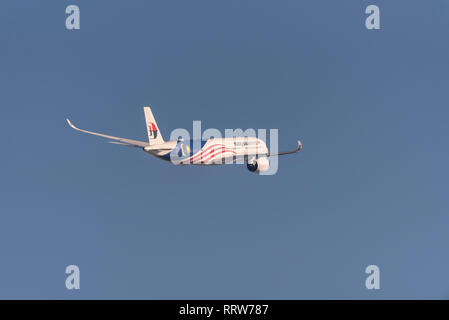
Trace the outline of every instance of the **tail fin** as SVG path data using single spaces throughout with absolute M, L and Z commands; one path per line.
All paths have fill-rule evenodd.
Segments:
M 148 134 L 149 144 L 152 145 L 164 143 L 164 141 L 158 127 L 154 117 L 150 108 L 150 107 L 146 106 L 145 108 L 144 106 L 144 110 L 146 125 Z

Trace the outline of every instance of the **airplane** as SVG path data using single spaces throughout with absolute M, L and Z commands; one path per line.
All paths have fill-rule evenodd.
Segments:
M 296 153 L 302 149 L 302 143 L 298 140 L 296 149 L 289 151 L 270 154 L 264 141 L 255 137 L 239 137 L 211 138 L 207 140 L 195 141 L 191 139 L 187 142 L 182 139 L 167 141 L 164 140 L 150 108 L 147 105 L 144 110 L 146 125 L 148 136 L 148 142 L 134 140 L 112 136 L 80 129 L 73 125 L 71 121 L 67 118 L 68 124 L 74 129 L 81 132 L 110 139 L 109 143 L 140 148 L 144 151 L 163 160 L 169 161 L 177 165 L 200 165 L 204 166 L 237 163 L 243 159 L 247 164 L 247 169 L 251 172 L 259 174 L 268 170 L 270 165 L 269 157 Z

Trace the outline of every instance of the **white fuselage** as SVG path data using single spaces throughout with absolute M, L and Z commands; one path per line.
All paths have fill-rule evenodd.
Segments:
M 206 165 L 229 164 L 235 163 L 241 161 L 242 163 L 250 158 L 256 158 L 260 156 L 266 156 L 268 153 L 268 148 L 263 140 L 253 137 L 233 137 L 229 138 L 211 138 L 206 141 L 194 140 L 189 140 L 171 141 L 165 142 L 161 145 L 153 146 L 159 148 L 159 150 L 151 150 L 151 148 L 143 149 L 147 152 L 175 164 L 184 165 L 190 164 L 195 165 Z M 165 147 L 165 151 L 160 149 Z

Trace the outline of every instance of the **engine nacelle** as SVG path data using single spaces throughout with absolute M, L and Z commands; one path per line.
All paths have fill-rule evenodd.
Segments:
M 267 171 L 269 169 L 270 163 L 268 159 L 269 158 L 264 157 L 262 158 L 256 159 L 252 159 L 248 161 L 247 166 L 248 170 L 251 172 L 258 174 L 261 172 Z

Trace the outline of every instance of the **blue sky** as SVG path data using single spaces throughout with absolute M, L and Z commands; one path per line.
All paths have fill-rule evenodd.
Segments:
M 0 298 L 216 299 L 220 298 L 307 299 L 448 298 L 449 232 L 447 120 L 449 101 L 449 6 L 447 1 L 127 1 L 19 1 L 0 1 L 0 64 L 1 146 Z M 150 104 L 164 136 L 177 127 L 191 129 L 193 120 L 201 120 L 204 128 L 279 128 L 280 149 L 290 149 L 301 138 L 305 148 L 299 154 L 280 158 L 278 174 L 271 176 L 252 175 L 245 166 L 175 167 L 137 150 L 109 144 L 102 139 L 76 133 L 65 124 L 68 115 L 77 126 L 132 139 L 145 140 L 146 132 L 142 107 Z M 81 9 L 81 30 L 65 30 L 65 6 L 76 3 Z M 374 3 L 381 9 L 381 30 L 369 31 L 365 28 L 365 8 Z M 81 290 L 65 289 L 65 268 L 74 263 L 81 269 Z M 381 290 L 366 290 L 364 268 L 371 264 L 379 265 Z

